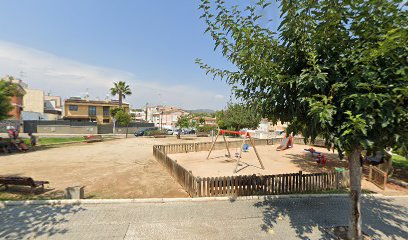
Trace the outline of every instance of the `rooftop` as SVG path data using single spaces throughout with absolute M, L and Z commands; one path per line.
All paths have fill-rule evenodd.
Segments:
M 103 104 L 119 105 L 119 101 L 117 100 L 91 100 L 75 98 L 71 98 L 69 99 L 65 99 L 65 103 L 76 103 L 93 104 L 98 104 L 105 105 Z M 129 105 L 129 103 L 123 102 L 122 105 Z

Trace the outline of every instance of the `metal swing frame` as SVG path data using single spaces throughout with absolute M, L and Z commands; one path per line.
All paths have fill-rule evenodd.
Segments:
M 236 173 L 240 162 L 244 144 L 245 144 L 248 138 L 255 152 L 262 169 L 265 169 L 262 161 L 260 157 L 256 148 L 255 143 L 253 139 L 250 134 L 251 133 L 245 132 L 236 131 L 224 130 L 220 129 L 218 132 L 214 141 L 212 144 L 208 154 L 207 159 L 208 160 L 214 147 L 219 135 L 222 135 L 224 143 L 225 143 L 227 152 L 228 152 L 228 156 L 231 156 L 228 143 L 225 137 L 225 133 L 240 135 L 244 135 L 243 141 L 241 145 L 240 152 L 238 157 L 236 163 L 233 173 Z

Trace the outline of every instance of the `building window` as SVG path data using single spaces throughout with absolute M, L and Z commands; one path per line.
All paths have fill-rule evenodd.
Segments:
M 78 111 L 78 105 L 69 105 L 69 110 L 72 111 Z
M 104 106 L 103 109 L 103 116 L 110 116 L 110 110 L 109 112 L 110 108 L 109 106 Z
M 108 119 L 103 119 L 103 123 L 110 123 L 110 120 Z
M 88 111 L 89 115 L 90 116 L 96 116 L 96 106 L 89 106 L 89 113 Z

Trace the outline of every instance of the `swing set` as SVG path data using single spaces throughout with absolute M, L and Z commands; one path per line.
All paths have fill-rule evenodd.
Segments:
M 214 147 L 219 135 L 222 135 L 228 154 L 227 157 L 231 157 L 231 155 L 228 143 L 226 140 L 225 135 L 226 133 L 238 135 L 243 135 L 243 141 L 241 145 L 239 155 L 238 154 L 236 155 L 237 159 L 235 168 L 233 172 L 234 173 L 236 173 L 242 156 L 242 153 L 244 146 L 247 146 L 246 142 L 248 138 L 255 152 L 262 169 L 265 169 L 261 159 L 259 155 L 255 146 L 255 143 L 253 139 L 250 134 L 251 133 L 246 132 L 223 130 L 220 129 L 217 134 L 215 139 L 211 146 L 210 150 L 208 154 L 207 159 L 208 160 Z

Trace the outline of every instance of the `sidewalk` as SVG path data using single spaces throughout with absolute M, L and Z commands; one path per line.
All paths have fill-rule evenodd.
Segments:
M 0 209 L 0 239 L 22 239 L 171 239 L 324 239 L 331 239 L 322 228 L 333 226 L 343 226 L 348 224 L 349 197 L 345 196 L 336 196 L 294 197 L 240 200 L 172 202 L 158 203 L 129 203 L 44 205 L 8 206 Z M 363 215 L 363 230 L 377 239 L 408 239 L 408 228 L 406 221 L 408 214 L 408 197 L 391 197 L 365 196 L 362 203 Z

